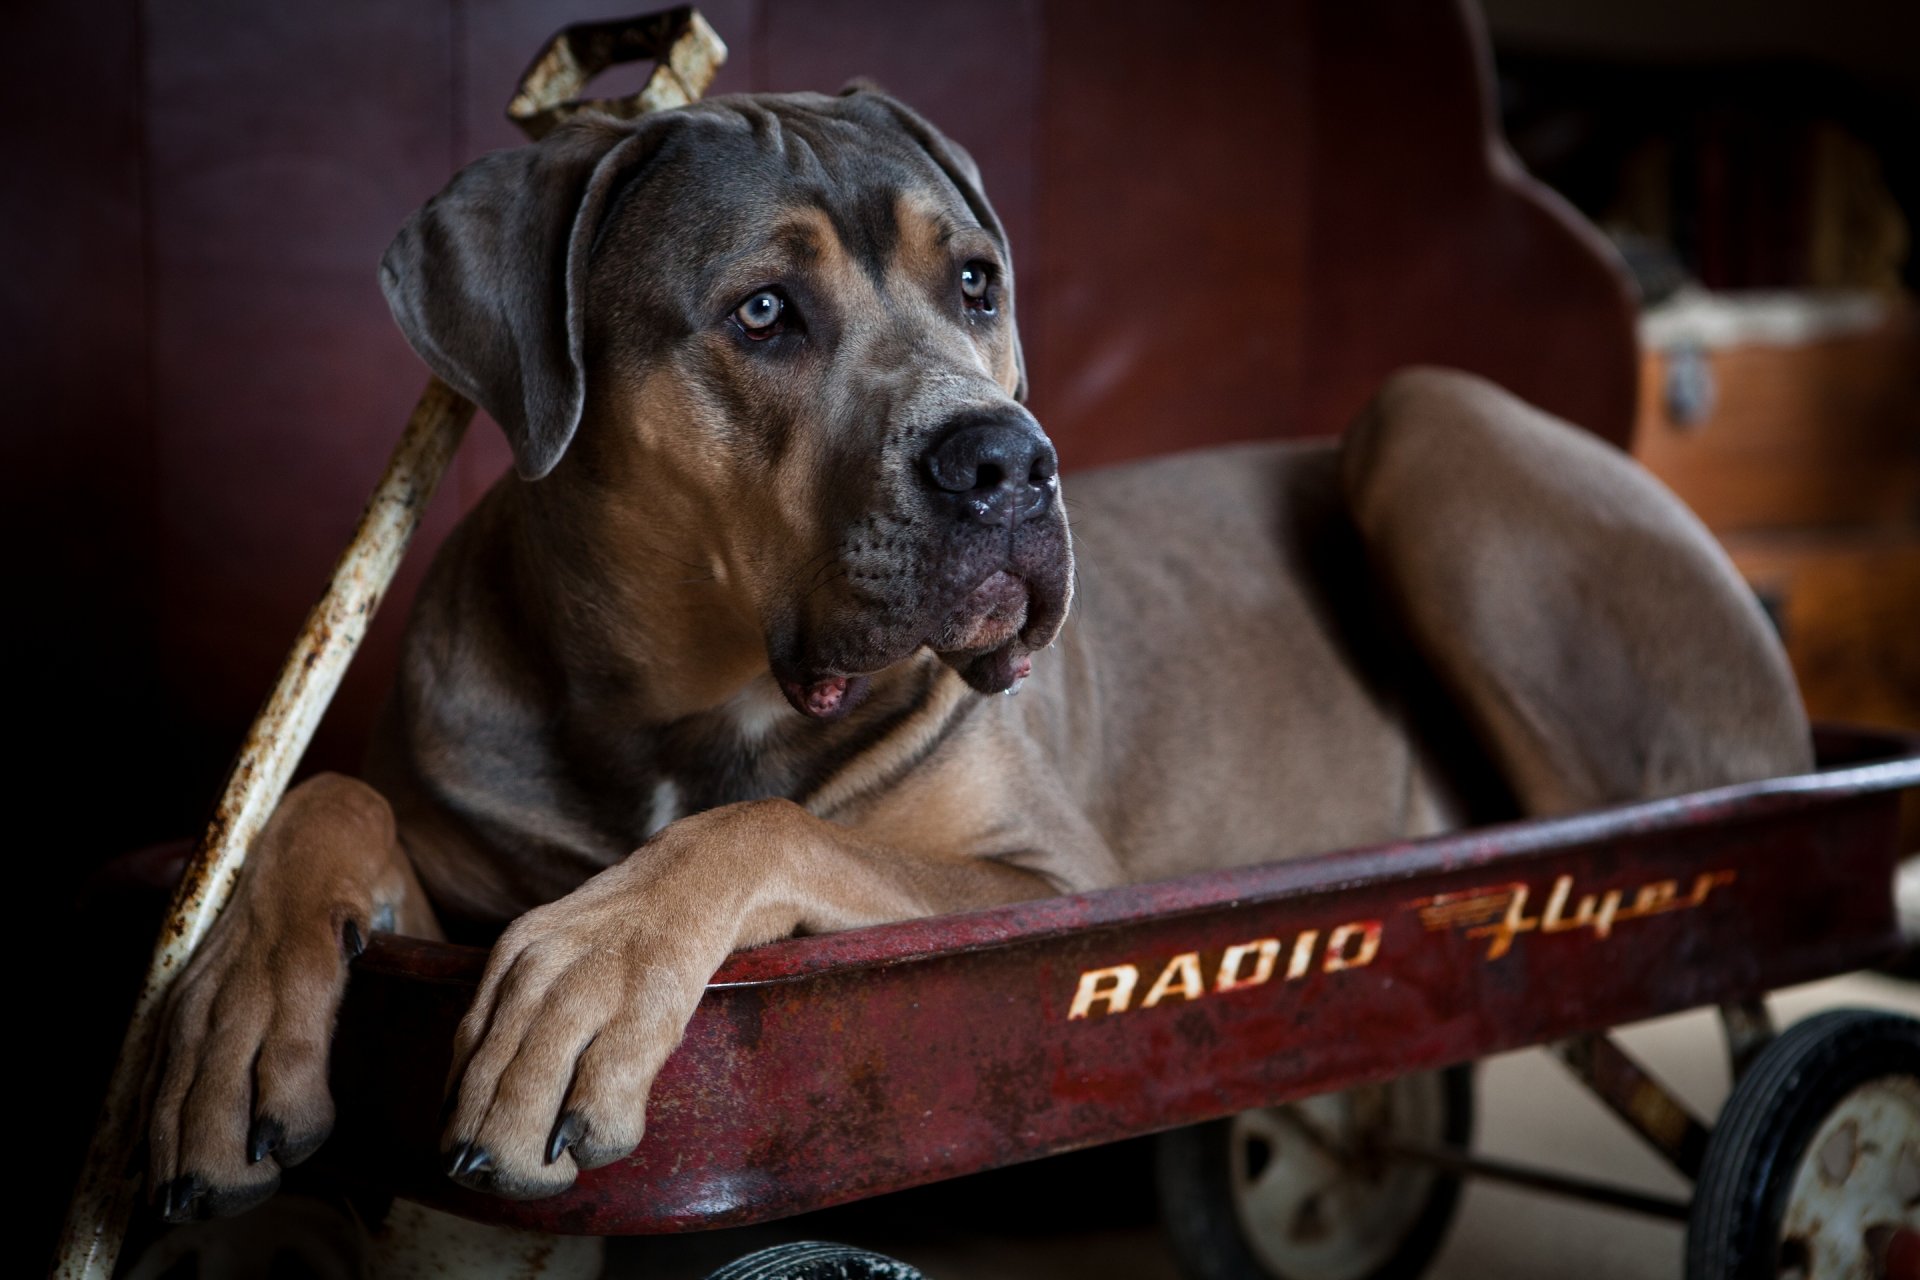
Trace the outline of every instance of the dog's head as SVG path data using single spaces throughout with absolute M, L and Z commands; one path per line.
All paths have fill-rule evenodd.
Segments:
M 440 377 L 488 411 L 506 430 L 522 480 L 569 488 L 569 500 L 597 510 L 602 540 L 650 540 L 683 579 L 691 566 L 736 589 L 764 641 L 770 667 L 797 709 L 823 719 L 846 713 L 864 694 L 867 677 L 928 645 L 980 691 L 1006 690 L 1027 672 L 1029 652 L 1052 641 L 1068 609 L 1072 564 L 1052 445 L 1027 409 L 1009 247 L 968 155 L 899 102 L 865 88 L 844 94 L 721 98 L 631 122 L 584 119 L 536 144 L 476 161 L 407 223 L 382 262 L 381 283 L 406 338 Z

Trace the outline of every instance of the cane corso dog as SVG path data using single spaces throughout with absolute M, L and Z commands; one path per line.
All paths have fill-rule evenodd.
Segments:
M 970 157 L 894 98 L 866 88 L 842 94 L 726 97 L 628 122 L 592 117 L 470 165 L 403 227 L 380 268 L 401 331 L 430 368 L 499 422 L 516 463 L 441 547 L 411 615 L 401 670 L 362 780 L 319 775 L 290 792 L 261 838 L 225 912 L 174 990 L 151 1120 L 151 1186 L 170 1220 L 236 1211 L 261 1201 L 330 1131 L 326 1047 L 352 959 L 371 932 L 500 931 L 457 1040 L 443 1142 L 451 1178 L 508 1197 L 543 1197 L 635 1148 L 650 1086 L 722 958 L 754 943 L 1441 831 L 1490 814 L 1546 815 L 1808 767 L 1808 732 L 1788 667 L 1762 613 L 1696 519 L 1624 456 L 1481 380 L 1436 369 L 1394 375 L 1341 441 L 1204 451 L 1072 478 L 1067 500 L 1052 443 L 1027 408 L 1011 251 Z

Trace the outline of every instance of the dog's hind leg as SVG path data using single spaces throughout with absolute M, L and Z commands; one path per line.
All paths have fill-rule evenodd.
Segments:
M 1783 650 L 1757 603 L 1705 529 L 1673 495 L 1617 450 L 1469 374 L 1415 368 L 1393 376 L 1343 441 L 1343 483 L 1369 559 L 1420 651 L 1460 706 L 1528 814 L 1554 813 L 1805 770 L 1812 760 L 1807 723 Z
M 231 899 L 169 994 L 150 1123 L 150 1186 L 163 1218 L 176 1222 L 241 1211 L 263 1201 L 280 1183 L 280 1170 L 310 1155 L 331 1129 L 334 1109 L 327 1085 L 328 1047 L 351 959 L 376 929 L 437 938 L 439 928 L 400 843 L 388 801 L 366 784 L 336 775 L 320 775 L 289 791 L 257 840 Z

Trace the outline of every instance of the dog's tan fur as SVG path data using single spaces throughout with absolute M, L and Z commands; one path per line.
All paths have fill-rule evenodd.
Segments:
M 153 1123 L 153 1182 L 170 1217 L 254 1204 L 326 1134 L 325 1046 L 355 935 L 504 926 L 457 1044 L 446 1140 L 457 1179 L 511 1196 L 551 1194 L 640 1141 L 647 1091 L 716 966 L 731 949 L 776 939 L 1437 831 L 1485 816 L 1553 812 L 1795 770 L 1808 764 L 1807 732 L 1779 645 L 1711 539 L 1670 495 L 1613 451 L 1467 375 L 1417 370 L 1394 378 L 1342 444 L 1258 446 L 1181 457 L 1074 478 L 1075 607 L 1063 626 L 1067 553 L 1057 504 L 1008 539 L 1025 602 L 1017 619 L 970 605 L 979 557 L 956 588 L 930 585 L 955 559 L 936 520 L 882 514 L 918 502 L 914 463 L 944 415 L 964 410 L 1026 423 L 1007 249 L 966 157 L 895 103 L 869 94 L 718 101 L 677 125 L 588 123 L 464 174 L 395 246 L 394 305 L 417 348 L 503 421 L 528 479 L 503 479 L 444 546 L 414 609 L 401 678 L 363 782 L 318 777 L 289 794 L 208 942 L 178 984 Z M 573 247 L 560 296 L 505 282 L 477 302 L 446 301 L 461 268 L 462 201 Z M 733 301 L 784 278 L 822 320 L 778 364 L 721 324 L 674 329 L 674 286 L 705 271 Z M 563 312 L 578 340 L 576 411 L 564 359 L 507 364 L 465 308 L 502 308 L 526 335 Z M 800 715 L 811 681 L 860 673 L 871 687 L 839 720 Z M 998 313 L 964 311 L 950 279 L 970 259 L 996 264 Z M 715 236 L 700 262 L 679 263 L 644 210 Z M 775 157 L 764 175 L 714 177 L 699 157 L 720 145 Z M 516 187 L 487 175 L 524 164 L 568 192 L 558 215 Z M 715 231 L 699 211 L 759 182 L 758 204 Z M 1032 678 L 1017 700 L 980 694 L 1016 680 L 1031 647 Z M 830 656 L 896 645 L 873 671 Z M 894 155 L 882 184 L 854 151 Z M 806 169 L 809 195 L 789 198 L 781 175 Z

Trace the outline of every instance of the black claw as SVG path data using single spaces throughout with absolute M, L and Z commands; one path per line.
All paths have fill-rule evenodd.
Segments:
M 547 1165 L 556 1162 L 560 1155 L 580 1139 L 586 1130 L 586 1122 L 577 1112 L 569 1110 L 562 1115 L 549 1138 L 545 1158 Z
M 169 1222 L 180 1223 L 192 1220 L 192 1210 L 205 1189 L 205 1185 L 200 1178 L 194 1175 L 184 1175 L 171 1180 L 160 1188 L 158 1198 L 161 1216 Z
M 248 1143 L 248 1156 L 250 1163 L 257 1164 L 275 1151 L 285 1139 L 286 1133 L 283 1123 L 277 1119 L 264 1115 L 256 1118 L 250 1129 Z
M 449 1153 L 445 1171 L 449 1177 L 457 1177 L 474 1144 L 469 1140 L 460 1143 Z
M 493 1158 L 485 1148 L 470 1142 L 464 1144 L 453 1162 L 450 1172 L 453 1177 L 460 1178 L 486 1172 L 493 1168 Z
M 350 962 L 358 958 L 366 949 L 366 942 L 361 930 L 355 920 L 347 919 L 342 927 L 342 945 L 346 959 Z

